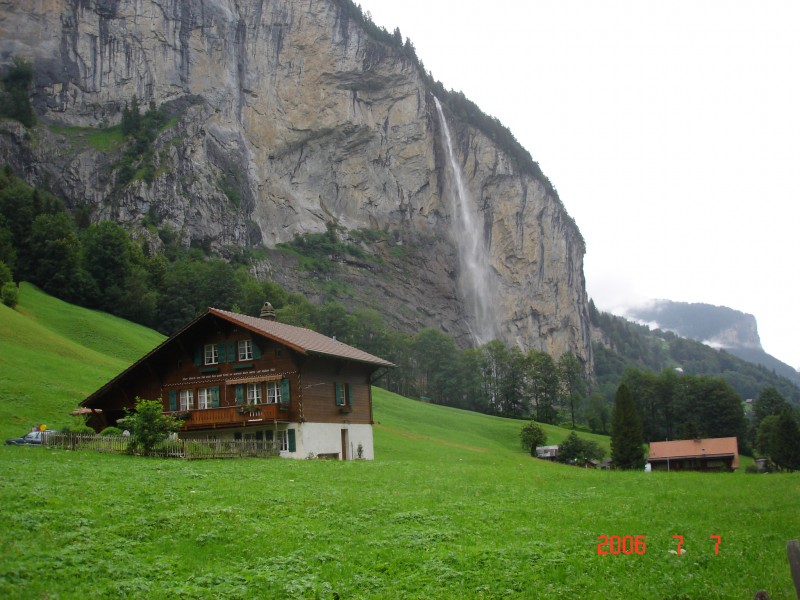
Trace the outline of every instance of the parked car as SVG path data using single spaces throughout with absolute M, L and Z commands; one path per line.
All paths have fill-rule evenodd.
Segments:
M 22 437 L 7 439 L 5 442 L 6 445 L 41 445 L 44 440 L 49 436 L 57 432 L 53 430 L 37 431 L 28 432 L 29 433 Z

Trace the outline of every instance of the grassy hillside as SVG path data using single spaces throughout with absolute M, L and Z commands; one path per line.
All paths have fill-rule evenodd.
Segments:
M 530 458 L 516 447 L 520 422 L 419 403 L 375 389 L 375 461 L 330 462 L 253 459 L 191 462 L 19 447 L 0 448 L 0 598 L 456 598 L 752 598 L 757 589 L 767 589 L 773 599 L 794 598 L 785 551 L 785 540 L 800 536 L 800 476 L 600 472 L 547 463 Z M 83 327 L 71 327 L 72 320 L 88 316 L 57 303 L 26 287 L 20 312 L 0 311 L 1 387 L 19 390 L 17 395 L 0 395 L 4 431 L 7 419 L 21 411 L 53 419 L 154 344 L 160 336 L 113 319 L 90 318 Z M 646 536 L 644 554 L 598 555 L 598 536 Z M 558 442 L 568 432 L 548 427 L 550 442 Z M 684 536 L 685 555 L 676 555 L 676 534 Z M 717 554 L 711 534 L 722 537 Z M 15 358 L 36 338 L 24 359 Z M 98 351 L 113 346 L 113 358 Z M 137 348 L 126 355 L 125 343 Z
M 32 285 L 21 284 L 20 301 L 16 311 L 0 304 L 0 437 L 20 435 L 37 423 L 45 423 L 52 428 L 69 421 L 69 412 L 88 395 L 164 339 L 160 334 L 110 315 L 70 305 L 45 294 Z

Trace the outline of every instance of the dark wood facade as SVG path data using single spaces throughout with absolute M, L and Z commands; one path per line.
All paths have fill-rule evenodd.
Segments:
M 114 424 L 135 406 L 136 398 L 160 399 L 166 412 L 182 420 L 184 433 L 220 432 L 224 430 L 243 430 L 281 424 L 323 423 L 349 425 L 372 425 L 371 378 L 376 369 L 392 364 L 305 329 L 210 309 L 85 400 L 81 405 L 98 411 L 87 420 L 97 430 Z

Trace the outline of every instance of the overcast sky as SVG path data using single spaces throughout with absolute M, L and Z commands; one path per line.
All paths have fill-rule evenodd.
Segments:
M 756 316 L 764 350 L 795 367 L 800 367 L 800 318 L 798 314 L 800 163 L 800 1 L 674 0 L 670 1 L 536 0 L 449 1 L 436 0 L 361 0 L 361 5 L 379 25 L 410 38 L 426 68 L 449 89 L 459 90 L 509 127 L 549 177 L 586 239 L 585 270 L 588 292 L 599 308 L 619 314 L 624 305 L 651 298 L 724 305 Z

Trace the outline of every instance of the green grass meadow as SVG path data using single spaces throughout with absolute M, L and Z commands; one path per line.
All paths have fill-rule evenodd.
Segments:
M 518 449 L 519 422 L 420 403 L 374 388 L 376 460 L 344 462 L 267 459 L 184 461 L 21 447 L 0 446 L 0 598 L 618 598 L 667 599 L 750 598 L 762 587 L 775 599 L 795 598 L 785 550 L 786 541 L 800 536 L 800 475 L 597 472 L 534 460 Z M 17 312 L 0 305 L 0 429 L 5 437 L 21 434 L 36 422 L 59 423 L 77 402 L 163 338 L 120 320 L 58 302 L 25 285 Z M 645 554 L 597 555 L 598 535 L 646 536 Z M 550 443 L 558 443 L 569 432 L 548 427 Z M 684 537 L 685 555 L 675 555 L 677 533 Z M 718 555 L 711 535 L 721 536 Z

